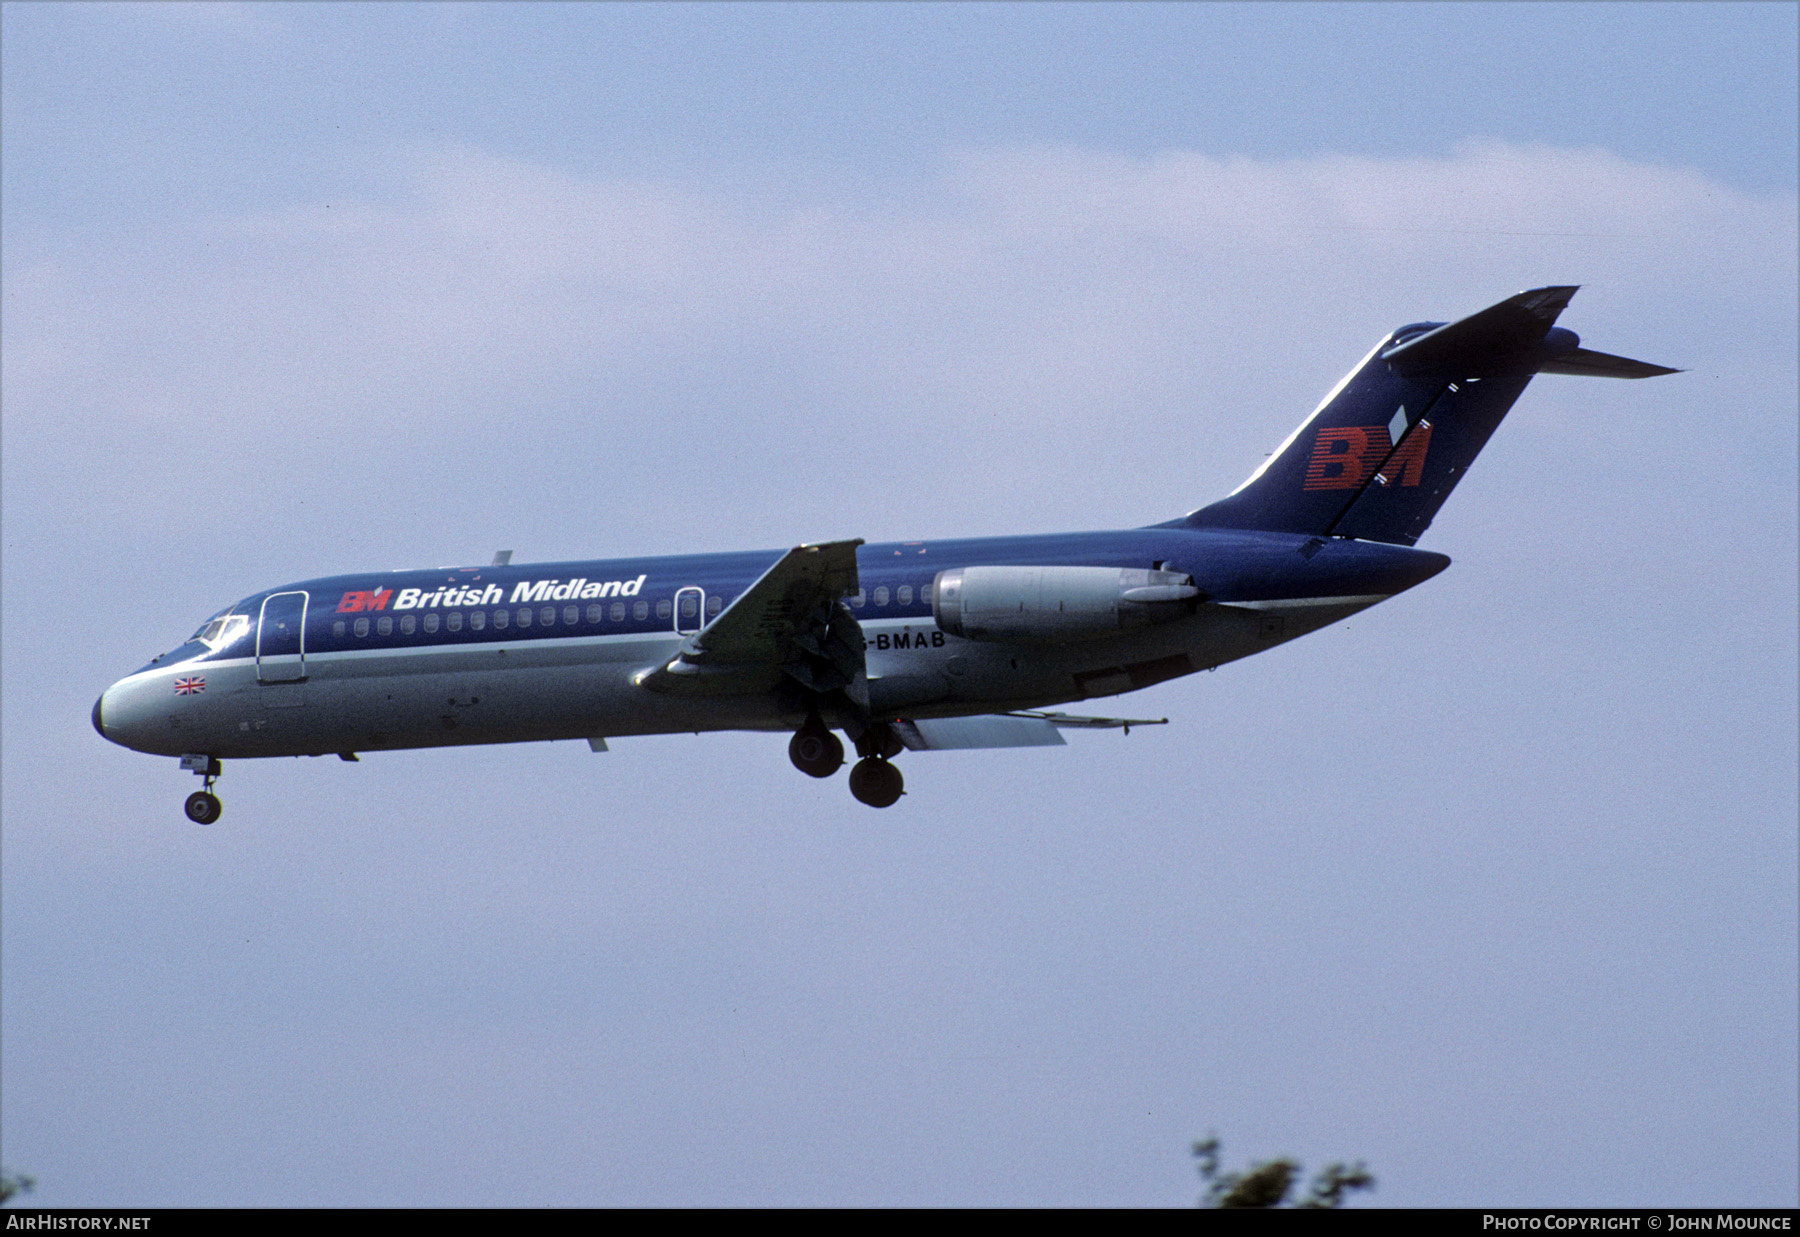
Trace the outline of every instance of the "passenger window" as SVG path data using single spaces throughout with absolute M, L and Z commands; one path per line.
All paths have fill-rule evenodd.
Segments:
M 510 611 L 502 610 L 494 612 L 493 619 L 494 625 L 497 630 L 504 630 L 509 626 L 510 618 Z
M 659 600 L 656 604 L 656 614 L 659 619 L 666 619 L 671 617 L 672 613 L 672 604 L 670 600 L 666 598 Z
M 424 616 L 423 625 L 425 633 L 434 633 L 438 631 L 440 624 L 440 615 L 435 612 L 429 612 Z
M 460 631 L 463 625 L 463 614 L 459 611 L 453 611 L 445 616 L 445 623 L 448 630 L 452 632 Z
M 576 625 L 579 621 L 579 608 L 574 605 L 569 605 L 564 608 L 563 617 L 563 622 L 567 625 Z
M 865 594 L 859 587 L 859 590 L 849 598 L 849 604 L 856 609 L 861 609 L 865 604 Z
M 389 616 L 382 616 L 377 621 L 377 633 L 382 636 L 391 636 L 393 629 L 393 619 Z
M 885 585 L 876 589 L 873 595 L 873 602 L 876 607 L 886 607 L 889 601 L 889 590 Z
M 342 620 L 338 620 L 333 623 L 332 632 L 334 637 L 343 638 L 346 633 L 346 622 Z
M 469 617 L 469 624 L 472 631 L 480 631 L 484 630 L 486 623 L 486 612 L 477 610 L 471 613 Z
M 723 597 L 718 594 L 712 594 L 707 597 L 706 610 L 709 617 L 716 616 L 720 613 L 723 607 Z
M 913 600 L 913 588 L 909 585 L 903 585 L 899 587 L 897 595 L 898 601 L 901 605 L 910 605 Z
M 649 608 L 647 600 L 640 599 L 633 603 L 633 612 L 634 618 L 640 620 L 647 619 L 649 612 Z
M 370 625 L 369 621 L 366 617 L 355 620 L 353 629 L 355 636 L 360 638 L 368 636 Z
M 417 628 L 417 621 L 416 616 L 408 614 L 400 619 L 400 629 L 403 635 L 413 635 Z
M 587 607 L 586 616 L 589 623 L 597 624 L 603 621 L 604 615 L 604 607 L 596 601 Z
M 539 620 L 541 625 L 546 626 L 554 626 L 556 621 L 556 608 L 553 606 L 543 606 L 539 613 Z
M 610 608 L 610 616 L 612 621 L 617 622 L 624 621 L 626 608 L 622 601 L 614 601 Z
M 531 626 L 532 622 L 532 611 L 528 608 L 521 608 L 517 614 L 517 625 L 523 628 Z

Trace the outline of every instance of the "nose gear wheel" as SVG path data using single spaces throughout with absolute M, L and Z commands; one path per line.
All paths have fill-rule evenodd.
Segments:
M 222 763 L 218 758 L 204 755 L 190 755 L 182 757 L 182 768 L 193 772 L 203 778 L 203 789 L 188 796 L 184 805 L 185 814 L 191 821 L 203 825 L 210 825 L 219 819 L 222 813 L 222 804 L 213 791 L 214 784 L 222 772 Z

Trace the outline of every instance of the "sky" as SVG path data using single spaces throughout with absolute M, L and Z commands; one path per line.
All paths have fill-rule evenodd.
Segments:
M 1793 1206 L 1800 1192 L 1796 502 L 1796 7 L 1791 5 L 12 5 L 0 10 L 0 1155 L 46 1205 L 1189 1205 L 1200 1192 L 1188 1145 L 1216 1131 L 1228 1162 L 1367 1160 L 1388 1206 Z M 1116 701 L 1170 726 L 1073 736 L 1067 748 L 906 755 L 907 798 L 881 813 L 791 769 L 781 735 L 724 734 L 370 755 L 229 763 L 215 827 L 181 816 L 191 776 L 98 739 L 87 717 L 98 692 L 237 598 L 286 581 L 365 569 L 747 548 L 1136 526 L 1177 516 L 1235 487 L 1384 332 L 1553 282 L 1584 285 L 1562 320 L 1590 346 L 1684 369 L 1648 382 L 1534 381 L 1421 544 L 1455 563 L 1414 592 L 1272 652 Z

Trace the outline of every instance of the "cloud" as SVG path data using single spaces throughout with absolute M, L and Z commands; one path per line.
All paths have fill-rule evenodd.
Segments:
M 382 199 L 308 202 L 278 211 L 199 220 L 177 233 L 16 259 L 15 377 L 29 394 L 79 356 L 113 370 L 131 352 L 153 409 L 238 411 L 254 391 L 298 380 L 311 398 L 575 374 L 618 365 L 661 343 L 694 352 L 746 334 L 800 350 L 823 332 L 862 351 L 835 367 L 847 371 L 944 343 L 944 319 L 981 329 L 958 350 L 975 360 L 999 335 L 1040 334 L 1079 311 L 1108 306 L 1090 326 L 1099 352 L 1125 344 L 1108 329 L 1178 312 L 1184 327 L 1228 328 L 1241 294 L 1269 302 L 1317 303 L 1320 291 L 1433 305 L 1440 297 L 1496 295 L 1557 259 L 1620 267 L 1648 249 L 1661 250 L 1657 278 L 1679 278 L 1698 264 L 1725 263 L 1727 276 L 1770 254 L 1792 261 L 1791 199 L 1731 191 L 1688 171 L 1628 163 L 1607 153 L 1484 144 L 1447 159 L 1323 158 L 1266 162 L 1177 152 L 1142 158 L 1072 149 L 973 151 L 950 160 L 938 180 L 899 201 L 801 203 L 777 182 L 728 193 L 698 182 L 589 178 L 460 150 L 401 160 Z M 1003 376 L 1032 385 L 1031 367 Z
M 1690 171 L 1632 163 L 1605 152 L 1483 143 L 1442 158 L 1224 159 L 1181 150 L 1143 157 L 1072 148 L 965 150 L 925 184 L 852 193 L 795 187 L 773 172 L 732 182 L 587 176 L 459 148 L 393 157 L 381 193 L 194 220 L 141 236 L 34 233 L 10 254 L 5 326 L 6 434 L 39 465 L 12 478 L 11 518 L 49 515 L 73 492 L 130 522 L 174 532 L 218 502 L 280 522 L 299 519 L 305 496 L 379 460 L 382 494 L 405 510 L 464 495 L 441 528 L 459 540 L 491 526 L 518 528 L 550 553 L 594 552 L 531 507 L 546 496 L 604 491 L 654 529 L 686 523 L 700 493 L 722 524 L 769 543 L 851 531 L 876 536 L 1143 522 L 1175 514 L 1237 484 L 1380 332 L 1403 321 L 1463 314 L 1527 285 L 1571 281 L 1593 284 L 1567 319 L 1599 346 L 1735 375 L 1768 363 L 1793 333 L 1794 199 L 1731 190 Z M 343 541 L 351 516 L 315 502 L 303 517 L 325 541 Z M 417 528 L 354 533 L 412 562 Z M 203 445 L 209 485 L 196 492 L 182 466 Z M 919 497 L 906 528 L 894 519 L 889 490 Z M 654 536 L 616 548 L 677 549 Z
M 380 492 L 404 511 L 463 496 L 439 527 L 456 540 L 514 527 L 549 553 L 591 554 L 598 534 L 620 549 L 677 549 L 677 539 L 617 542 L 622 527 L 677 528 L 702 493 L 719 522 L 768 543 L 853 531 L 873 537 L 1165 519 L 1237 484 L 1380 332 L 1403 321 L 1464 314 L 1522 287 L 1569 280 L 1590 285 L 1566 319 L 1596 346 L 1705 371 L 1723 385 L 1708 395 L 1721 450 L 1760 465 L 1791 435 L 1741 386 L 1758 375 L 1792 398 L 1794 197 L 1733 191 L 1689 170 L 1629 162 L 1605 151 L 1478 143 L 1443 158 L 1228 159 L 1179 150 L 1144 157 L 1067 147 L 972 149 L 947 158 L 931 181 L 854 193 L 797 186 L 778 176 L 627 178 L 578 174 L 459 148 L 395 155 L 377 193 L 194 219 L 140 236 L 30 233 L 9 252 L 4 358 L 10 462 L 11 520 L 51 517 L 71 493 L 145 530 L 191 528 L 213 502 L 311 528 L 326 542 L 373 536 L 383 560 L 416 561 L 418 528 L 367 523 L 305 497 L 379 461 Z M 617 506 L 572 537 L 535 501 L 599 491 Z M 903 528 L 886 494 L 916 495 Z M 208 464 L 203 488 L 185 470 L 200 447 Z

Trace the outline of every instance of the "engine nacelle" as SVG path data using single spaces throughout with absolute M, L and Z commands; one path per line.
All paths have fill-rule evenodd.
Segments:
M 977 640 L 1033 640 L 1056 641 L 1101 637 L 1129 628 L 1180 618 L 1193 612 L 1201 595 L 1189 575 L 1161 570 L 1055 566 L 974 566 L 940 572 L 932 584 L 933 613 L 939 627 L 950 634 Z

